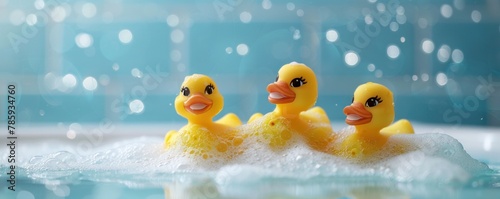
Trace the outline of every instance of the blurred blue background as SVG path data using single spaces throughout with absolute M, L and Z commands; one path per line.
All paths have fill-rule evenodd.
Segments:
M 266 85 L 274 80 L 281 65 L 294 61 L 305 63 L 317 73 L 320 87 L 317 104 L 325 109 L 333 122 L 342 122 L 345 117 L 342 112 L 343 107 L 350 104 L 354 88 L 368 80 L 384 84 L 394 91 L 397 118 L 407 118 L 416 122 L 445 124 L 457 126 L 466 125 L 500 126 L 500 0 L 427 0 L 415 1 L 393 0 L 319 0 L 315 1 L 239 0 L 150 0 L 140 1 L 124 0 L 80 1 L 58 0 L 35 0 L 28 1 L 0 0 L 0 74 L 2 104 L 0 108 L 4 114 L 7 85 L 14 82 L 17 86 L 18 122 L 22 124 L 89 123 L 111 120 L 118 123 L 173 122 L 185 122 L 184 118 L 177 115 L 172 104 L 184 77 L 194 73 L 207 74 L 215 80 L 225 98 L 225 106 L 222 113 L 235 112 L 245 121 L 254 112 L 270 112 L 274 107 L 267 100 Z M 6 113 L 0 117 L 5 122 Z

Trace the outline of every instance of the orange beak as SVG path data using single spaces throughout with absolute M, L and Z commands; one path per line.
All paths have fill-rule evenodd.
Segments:
M 205 112 L 210 109 L 213 103 L 212 100 L 211 100 L 204 96 L 200 94 L 193 94 L 192 96 L 187 99 L 188 100 L 184 102 L 184 108 L 188 111 L 194 114 L 201 114 Z
M 279 82 L 272 83 L 267 86 L 267 91 L 269 92 L 268 99 L 270 103 L 277 104 L 289 103 L 294 101 L 296 96 L 295 92 L 290 89 L 287 83 L 281 81 L 277 81 Z
M 347 116 L 345 120 L 346 123 L 350 125 L 360 125 L 365 124 L 370 122 L 372 118 L 372 114 L 368 111 L 365 108 L 362 104 L 358 102 L 353 102 L 350 106 L 346 106 L 343 110 L 344 114 Z

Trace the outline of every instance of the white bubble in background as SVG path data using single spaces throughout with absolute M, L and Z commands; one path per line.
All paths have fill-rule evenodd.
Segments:
M 38 10 L 40 10 L 44 8 L 45 7 L 45 3 L 44 0 L 35 0 L 34 3 L 34 7 Z
M 432 53 L 434 49 L 434 44 L 431 40 L 427 39 L 424 39 L 422 43 L 422 48 L 423 52 L 424 52 L 428 54 Z
M 344 60 L 347 65 L 351 67 L 353 67 L 358 64 L 359 60 L 359 58 L 358 54 L 353 51 L 348 51 L 345 55 Z
M 181 52 L 178 50 L 172 50 L 170 54 L 170 56 L 171 60 L 175 62 L 179 62 L 181 60 L 182 56 Z
M 240 18 L 241 22 L 246 23 L 247 23 L 251 22 L 252 18 L 252 17 L 251 13 L 250 13 L 246 11 L 240 13 Z
M 181 30 L 177 29 L 176 29 L 172 31 L 170 36 L 172 41 L 172 42 L 176 43 L 180 43 L 183 42 L 184 38 L 184 34 Z
M 60 197 L 65 197 L 69 195 L 70 193 L 70 188 L 68 186 L 64 185 L 56 186 L 58 187 L 53 190 L 53 192 L 54 194 Z
M 167 18 L 167 24 L 171 27 L 176 27 L 179 23 L 179 17 L 176 15 L 169 15 Z
M 473 12 L 472 10 L 471 17 L 473 22 L 478 23 L 481 21 L 482 16 L 480 12 L 476 10 L 474 10 Z
M 16 199 L 35 199 L 35 197 L 31 192 L 23 190 L 22 190 L 18 192 L 16 196 Z
M 16 9 L 11 12 L 9 16 L 9 19 L 11 23 L 12 24 L 18 26 L 16 25 L 21 25 L 25 20 L 25 14 L 22 10 L 18 10 Z
M 391 31 L 395 32 L 398 31 L 399 27 L 399 24 L 395 22 L 391 22 L 390 25 L 390 27 Z
M 451 52 L 451 48 L 447 45 L 442 45 L 438 51 L 437 56 L 438 60 L 443 63 L 448 61 L 450 57 Z
M 30 26 L 32 26 L 36 24 L 38 20 L 37 16 L 34 14 L 30 14 L 26 16 L 26 23 Z
M 417 75 L 413 75 L 412 78 L 413 81 L 417 81 L 418 80 L 418 76 Z
M 95 16 L 97 11 L 96 7 L 93 3 L 87 2 L 82 5 L 82 15 L 87 18 L 91 18 Z
M 64 7 L 62 6 L 56 6 L 52 11 L 50 15 L 51 15 L 52 19 L 56 22 L 60 22 L 64 21 L 67 15 L 67 13 Z
M 133 36 L 132 32 L 128 29 L 124 29 L 119 32 L 118 37 L 121 43 L 122 42 L 123 44 L 127 44 L 129 43 L 133 40 Z
M 385 12 L 385 8 L 386 9 L 384 4 L 382 3 L 378 3 L 376 7 L 377 9 L 380 13 Z
M 428 23 L 427 19 L 423 18 L 419 18 L 417 24 L 418 22 L 418 26 L 423 29 L 427 28 L 428 24 Z
M 366 15 L 364 18 L 365 23 L 368 25 L 369 25 L 373 23 L 373 19 L 371 15 Z
M 442 73 L 438 73 L 436 76 L 436 82 L 439 86 L 443 86 L 447 84 L 448 80 L 448 79 L 446 75 L 447 74 Z
M 118 71 L 120 67 L 117 63 L 115 63 L 112 65 L 112 69 L 115 71 Z
M 367 67 L 368 71 L 372 72 L 375 71 L 376 67 L 374 64 L 368 64 Z
M 88 77 L 87 77 L 83 80 L 82 84 L 85 89 L 89 91 L 92 91 L 96 89 L 98 85 L 96 79 L 94 77 L 90 76 Z
M 86 33 L 79 33 L 75 38 L 75 43 L 76 43 L 78 47 L 82 48 L 86 48 L 90 47 L 93 43 L 93 37 L 90 35 Z
M 333 42 L 337 41 L 338 37 L 339 37 L 337 31 L 333 29 L 331 29 L 327 31 L 326 34 L 326 38 L 329 42 Z
M 382 70 L 378 69 L 375 71 L 375 76 L 376 78 L 380 78 L 384 75 L 383 74 Z
M 63 85 L 68 88 L 72 88 L 76 86 L 77 82 L 77 81 L 74 75 L 72 74 L 65 74 L 67 75 L 63 76 L 62 81 Z
M 295 31 L 294 29 L 293 39 L 296 40 L 300 39 L 301 37 L 300 30 L 296 29 Z
M 231 54 L 233 51 L 234 50 L 230 47 L 227 47 L 225 50 L 225 51 L 227 54 Z
M 368 2 L 373 3 L 377 2 L 377 0 L 368 0 Z
M 427 81 L 429 80 L 429 75 L 426 73 L 422 73 L 421 76 L 422 81 L 426 82 Z
M 445 18 L 449 18 L 451 17 L 453 13 L 453 9 L 450 5 L 446 4 L 443 4 L 440 9 L 440 11 L 441 15 Z
M 144 109 L 144 105 L 142 101 L 137 99 L 134 100 L 129 103 L 129 108 L 132 113 L 136 113 L 137 114 L 142 113 Z
M 399 15 L 404 15 L 405 13 L 405 8 L 402 6 L 398 6 L 396 10 L 396 13 Z
M 44 110 L 40 110 L 39 112 L 40 116 L 44 116 L 45 115 L 45 111 Z
M 238 46 L 237 44 L 236 50 L 238 54 L 243 56 L 247 54 L 249 51 L 249 49 L 247 45 L 245 44 L 239 44 Z
M 288 2 L 286 6 L 289 11 L 291 11 L 295 9 L 295 4 L 290 2 L 289 3 Z
M 141 71 L 138 69 L 137 68 L 133 68 L 131 71 L 132 76 L 138 78 L 142 78 L 143 74 L 142 71 Z
M 400 24 L 405 24 L 407 20 L 407 17 L 404 15 L 397 15 L 396 17 L 396 21 Z
M 400 54 L 400 50 L 398 46 L 394 45 L 389 45 L 387 48 L 387 53 L 388 57 L 393 58 L 391 59 L 396 59 Z
M 76 131 L 71 129 L 69 129 L 66 134 L 66 136 L 68 139 L 72 139 L 76 138 Z
M 452 51 L 452 56 L 451 54 L 452 60 L 453 62 L 457 63 L 461 63 L 463 61 L 464 57 L 464 56 L 463 52 L 459 49 L 456 49 Z
M 302 17 L 304 15 L 304 11 L 302 9 L 298 9 L 296 13 L 297 13 L 297 16 Z
M 404 38 L 406 37 L 401 37 L 400 39 L 401 43 L 404 43 L 406 39 Z
M 262 6 L 264 10 L 265 9 L 268 10 L 272 8 L 272 2 L 269 0 L 263 0 L 262 2 Z

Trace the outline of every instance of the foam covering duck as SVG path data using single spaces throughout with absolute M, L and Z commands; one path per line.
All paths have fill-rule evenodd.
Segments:
M 242 138 L 238 137 L 236 133 L 236 128 L 242 124 L 239 118 L 231 112 L 215 122 L 212 120 L 222 109 L 224 105 L 223 97 L 220 93 L 218 88 L 214 81 L 209 76 L 198 74 L 185 77 L 181 87 L 179 95 L 175 98 L 175 108 L 178 114 L 188 120 L 188 123 L 178 131 L 171 130 L 166 134 L 164 143 L 165 149 L 177 145 L 181 145 L 187 153 L 201 156 L 205 159 L 212 157 L 214 151 L 221 152 L 226 152 L 232 147 L 237 146 L 242 143 Z
M 351 106 L 346 106 L 343 111 L 346 116 L 345 122 L 350 125 L 354 125 L 355 129 L 354 133 L 346 137 L 342 142 L 340 148 L 337 152 L 344 157 L 358 157 L 363 158 L 381 149 L 391 135 L 400 134 L 413 134 L 414 132 L 412 125 L 408 120 L 402 119 L 392 124 L 395 116 L 393 97 L 392 92 L 386 87 L 377 83 L 368 82 L 357 87 L 354 94 Z
M 303 64 L 292 62 L 281 67 L 275 81 L 267 86 L 268 96 L 268 101 L 273 104 L 276 104 L 276 108 L 271 112 L 265 115 L 258 113 L 251 116 L 248 127 L 252 128 L 253 136 L 264 138 L 272 148 L 284 147 L 294 134 L 300 134 L 310 147 L 317 150 L 325 151 L 328 145 L 334 138 L 333 131 L 328 117 L 323 109 L 319 107 L 310 108 L 315 105 L 317 98 L 317 79 L 312 69 Z

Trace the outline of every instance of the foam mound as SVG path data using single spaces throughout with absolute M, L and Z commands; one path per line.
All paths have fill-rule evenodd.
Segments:
M 465 182 L 475 175 L 491 172 L 488 166 L 472 158 L 457 140 L 447 135 L 441 134 L 416 134 L 412 135 L 398 135 L 391 137 L 383 149 L 367 161 L 359 162 L 312 150 L 297 136 L 293 136 L 287 146 L 278 150 L 269 148 L 266 143 L 251 137 L 247 138 L 242 145 L 243 152 L 238 156 L 231 158 L 221 156 L 205 159 L 184 153 L 183 147 L 176 147 L 165 150 L 162 145 L 162 138 L 131 139 L 113 144 L 90 155 L 83 156 L 65 151 L 32 157 L 29 161 L 25 161 L 18 164 L 25 172 L 28 177 L 37 180 L 47 180 L 53 179 L 70 181 L 82 179 L 103 180 L 116 180 L 117 176 L 128 179 L 161 181 L 165 176 L 177 174 L 200 174 L 210 178 L 220 185 L 252 184 L 273 179 L 293 179 L 300 180 L 305 179 L 326 178 L 330 179 L 347 178 L 353 179 L 374 178 L 388 179 L 399 182 L 413 182 L 417 181 L 443 183 Z M 402 145 L 408 149 L 406 153 L 400 154 L 385 153 Z M 346 128 L 338 133 L 347 134 L 351 132 L 352 128 Z

